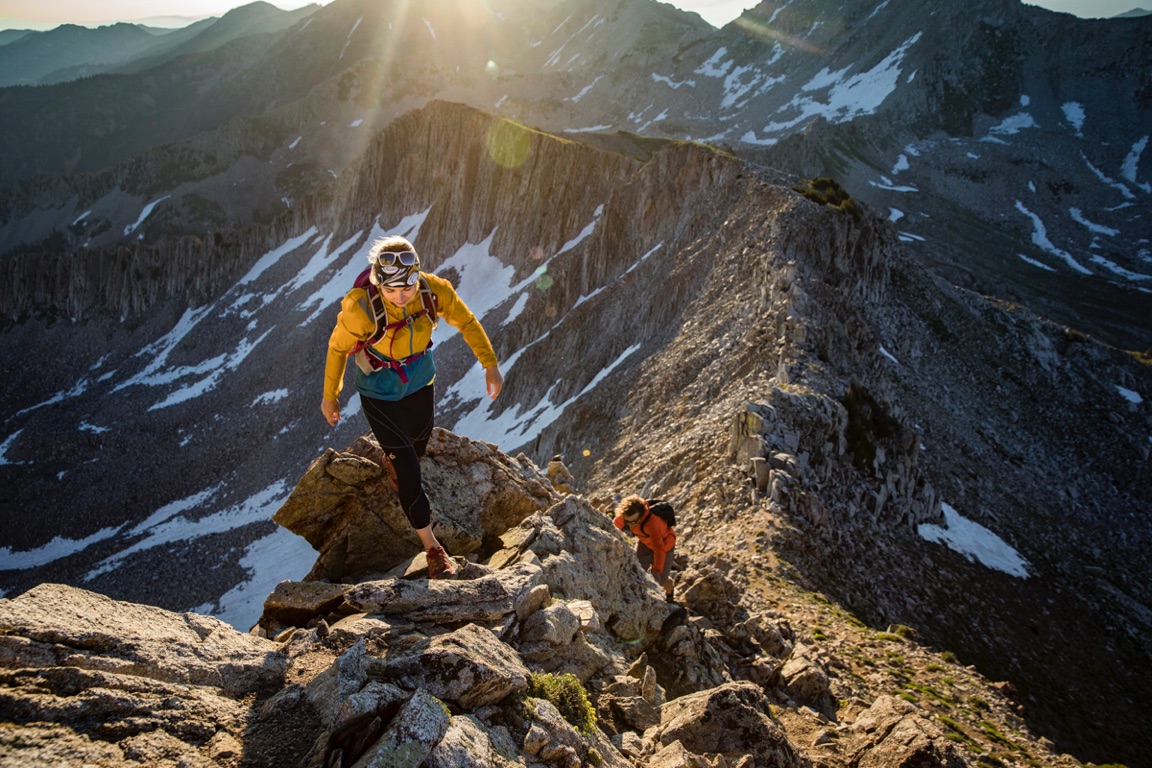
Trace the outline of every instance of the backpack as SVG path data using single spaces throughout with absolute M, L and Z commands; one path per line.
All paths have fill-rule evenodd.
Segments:
M 419 277 L 420 293 L 422 309 L 400 321 L 388 323 L 387 312 L 384 300 L 376 286 L 369 279 L 371 268 L 361 272 L 354 282 L 354 288 L 361 288 L 365 290 L 375 325 L 375 329 L 368 339 L 358 342 L 350 352 L 360 370 L 368 376 L 381 367 L 389 367 L 397 373 L 403 383 L 408 384 L 408 377 L 404 367 L 427 353 L 432 347 L 431 340 L 425 349 L 409 358 L 401 360 L 382 359 L 377 354 L 370 354 L 372 346 L 385 336 L 386 332 L 411 324 L 420 317 L 427 316 L 431 319 L 433 331 L 438 325 L 438 298 L 423 275 Z
M 359 274 L 352 287 L 365 289 L 372 312 L 376 328 L 364 345 L 374 345 L 388 330 L 410 323 L 417 318 L 426 315 L 432 320 L 434 331 L 438 325 L 438 299 L 425 277 L 421 273 L 419 280 L 422 310 L 404 321 L 388 324 L 384 301 L 376 285 L 372 284 L 370 279 L 371 267 Z
M 676 519 L 674 509 L 669 502 L 660 500 L 653 500 L 648 502 L 649 509 L 651 513 L 659 517 L 671 528 L 675 527 L 676 523 Z

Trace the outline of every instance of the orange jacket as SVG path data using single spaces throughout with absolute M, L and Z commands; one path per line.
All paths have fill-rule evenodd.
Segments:
M 676 540 L 675 532 L 664 520 L 648 511 L 636 524 L 628 524 L 628 529 L 636 536 L 638 540 L 653 552 L 653 571 L 663 571 L 666 556 L 668 552 L 672 550 Z M 622 515 L 617 515 L 612 522 L 619 530 L 624 530 L 626 523 Z

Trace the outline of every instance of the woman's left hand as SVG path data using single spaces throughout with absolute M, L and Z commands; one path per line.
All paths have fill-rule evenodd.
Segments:
M 495 399 L 502 389 L 503 378 L 497 366 L 493 366 L 485 369 L 486 386 L 489 397 Z

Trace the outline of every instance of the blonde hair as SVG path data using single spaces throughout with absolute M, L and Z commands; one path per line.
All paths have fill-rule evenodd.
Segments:
M 617 508 L 617 514 L 626 518 L 631 517 L 640 518 L 648 509 L 647 501 L 638 495 L 630 495 L 621 500 Z

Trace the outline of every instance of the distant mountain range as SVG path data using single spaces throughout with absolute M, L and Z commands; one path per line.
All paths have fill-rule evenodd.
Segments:
M 0 381 L 0 588 L 9 596 L 49 579 L 172 609 L 226 613 L 292 573 L 254 572 L 256 560 L 294 568 L 293 538 L 268 521 L 314 458 L 364 432 L 354 396 L 335 432 L 318 415 L 320 365 L 336 307 L 378 234 L 408 233 L 432 270 L 451 278 L 494 339 L 508 383 L 497 401 L 484 400 L 471 354 L 446 328 L 436 347 L 440 424 L 538 463 L 562 451 L 588 495 L 657 488 L 687 511 L 682 545 L 697 563 L 727 563 L 744 575 L 779 557 L 783 573 L 879 628 L 900 624 L 1018 690 L 1029 725 L 1083 760 L 1135 763 L 1150 745 L 1138 705 L 1152 694 L 1148 507 L 1152 420 L 1152 165 L 1152 18 L 1084 20 L 1007 0 L 763 3 L 722 29 L 652 0 L 441 0 L 419 3 L 340 0 L 289 14 L 260 3 L 181 32 L 115 31 L 161 42 L 83 79 L 0 88 L 0 341 L 11 370 Z M 1023 565 L 1008 574 L 933 542 L 949 519 L 976 522 L 1015 548 Z
M 0 160 L 0 210 L 7 211 L 0 233 L 3 250 L 112 245 L 143 206 L 170 195 L 136 236 L 150 240 L 268 221 L 356 157 L 373 130 L 432 97 L 454 99 L 592 142 L 617 129 L 645 136 L 707 141 L 763 163 L 804 176 L 832 175 L 868 203 L 890 209 L 909 244 L 956 282 L 1013 299 L 1119 346 L 1142 349 L 1152 346 L 1144 304 L 1150 254 L 1140 222 L 1147 195 L 1146 130 L 1149 59 L 1145 19 L 1084 20 L 1019 4 L 836 6 L 817 0 L 755 9 L 718 31 L 691 15 L 638 0 L 617 4 L 581 29 L 569 29 L 572 3 L 554 3 L 516 23 L 517 3 L 505 1 L 470 19 L 476 34 L 456 33 L 450 2 L 398 17 L 388 4 L 363 8 L 349 1 L 287 13 L 258 2 L 204 26 L 163 36 L 197 34 L 169 51 L 118 65 L 123 74 L 41 88 L 0 91 L 0 140 L 13 149 Z M 407 46 L 401 63 L 388 56 L 388 41 L 397 35 L 420 44 Z M 246 156 L 259 163 L 229 179 Z M 931 232 L 921 232 L 917 222 L 935 222 Z
M 233 10 L 220 19 L 213 18 L 181 25 L 175 28 L 122 23 L 91 28 L 67 24 L 48 31 L 7 30 L 0 33 L 0 87 L 23 85 L 47 85 L 66 82 L 105 73 L 123 73 L 152 67 L 177 57 L 212 50 L 232 40 L 254 34 L 266 34 L 286 27 L 302 16 L 309 14 L 314 8 L 284 12 L 267 3 L 259 2 Z

